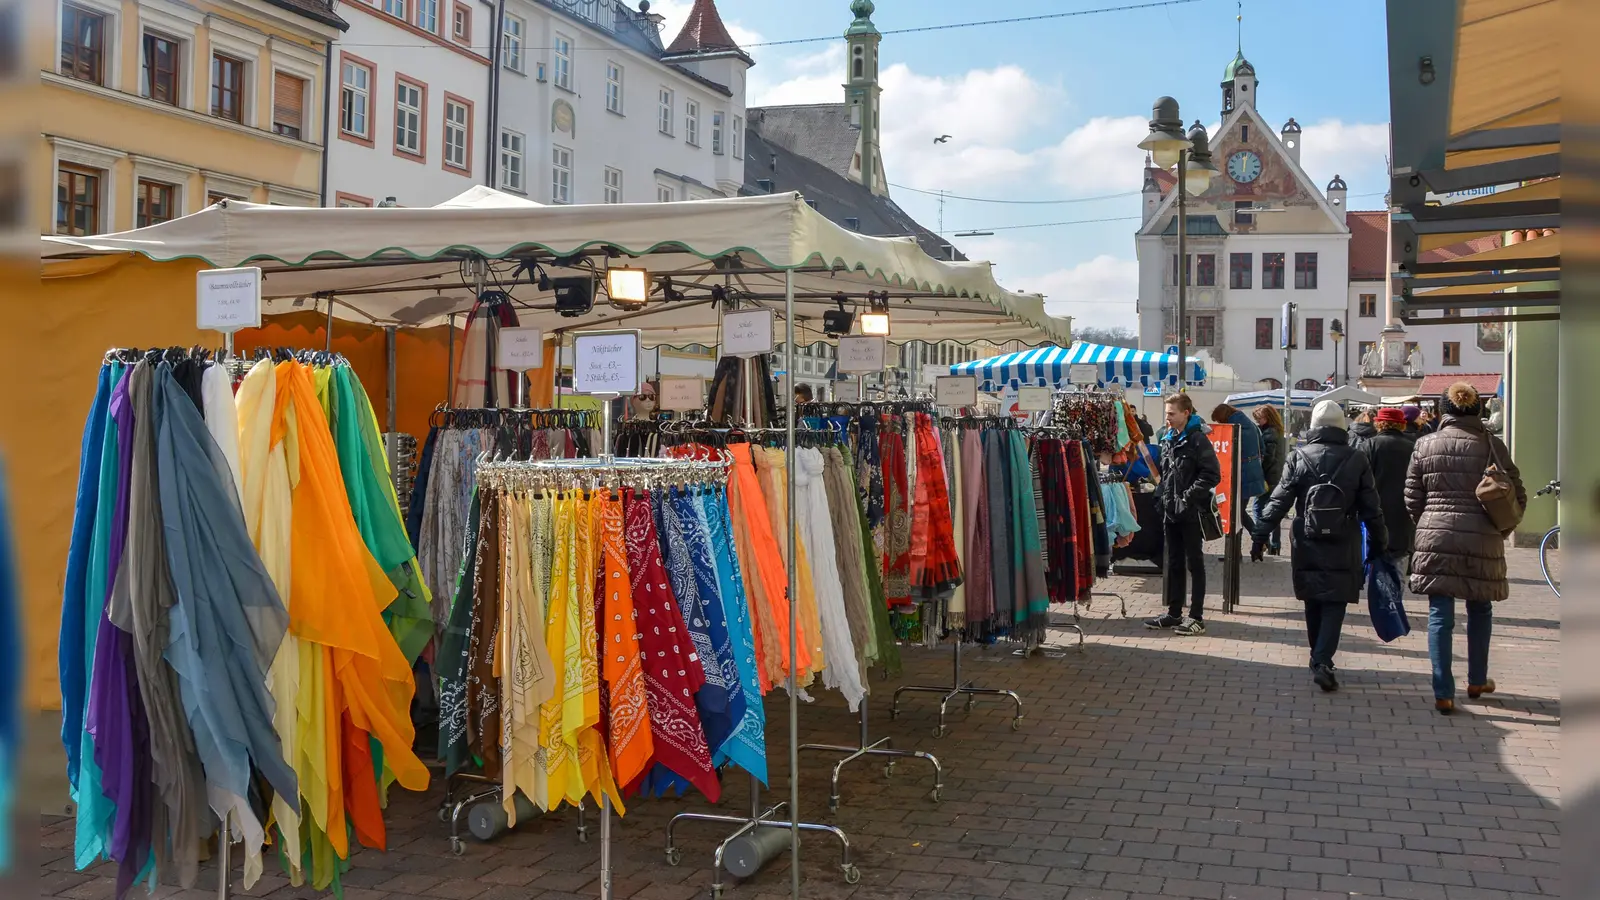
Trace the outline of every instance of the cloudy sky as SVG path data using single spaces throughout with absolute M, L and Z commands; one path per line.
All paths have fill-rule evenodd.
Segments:
M 1143 155 L 1138 149 L 1154 98 L 1169 93 L 1179 100 L 1186 118 L 1214 126 L 1220 117 L 1220 74 L 1236 52 L 1236 0 L 1180 0 L 1160 8 L 1106 12 L 1031 22 L 886 35 L 882 43 L 884 154 L 894 199 L 930 229 L 939 229 L 939 200 L 928 192 L 959 196 L 944 203 L 944 234 L 991 229 L 995 236 L 955 240 L 969 256 L 993 260 L 1006 287 L 1046 293 L 1054 313 L 1073 316 L 1080 326 L 1133 326 L 1136 283 L 1133 235 L 1139 213 Z M 1244 0 L 1243 47 L 1260 77 L 1259 109 L 1277 126 L 1293 116 L 1304 126 L 1303 165 L 1320 185 L 1339 173 L 1350 185 L 1352 209 L 1378 208 L 1385 185 L 1388 110 L 1383 0 Z M 845 59 L 841 35 L 852 19 L 848 0 L 717 0 L 732 33 L 758 62 L 751 73 L 749 105 L 842 102 Z M 950 0 L 879 0 L 873 21 L 884 31 L 1134 5 L 1152 0 L 1007 0 L 982 4 Z M 691 0 L 655 0 L 670 41 L 692 4 Z M 830 39 L 803 43 L 768 44 L 806 38 Z M 946 145 L 932 143 L 942 133 L 954 136 Z

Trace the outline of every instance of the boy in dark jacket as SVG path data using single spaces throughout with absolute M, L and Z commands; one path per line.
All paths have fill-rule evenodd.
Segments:
M 1406 571 L 1404 558 L 1411 553 L 1415 527 L 1406 508 L 1405 491 L 1408 470 L 1417 443 L 1405 434 L 1405 415 L 1399 408 L 1383 408 L 1376 415 L 1376 435 L 1361 444 L 1358 449 L 1365 455 L 1372 469 L 1388 535 L 1387 554 L 1402 573 Z
M 1145 621 L 1146 627 L 1154 629 L 1172 628 L 1179 635 L 1195 636 L 1204 634 L 1205 565 L 1199 512 L 1209 509 L 1215 488 L 1220 482 L 1220 467 L 1204 422 L 1195 412 L 1192 400 L 1185 392 L 1169 396 L 1165 402 L 1166 428 L 1162 430 L 1160 446 L 1161 480 L 1159 502 L 1163 517 L 1165 554 L 1165 596 L 1168 614 Z M 1189 617 L 1182 617 L 1186 567 L 1192 583 Z

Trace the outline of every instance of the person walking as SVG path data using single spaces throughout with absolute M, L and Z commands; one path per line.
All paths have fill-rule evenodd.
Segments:
M 1281 416 L 1274 406 L 1260 406 L 1253 411 L 1253 418 L 1262 435 L 1262 466 L 1266 490 L 1252 499 L 1251 518 L 1258 521 L 1270 493 L 1281 481 L 1287 454 L 1287 444 Z M 1276 556 L 1281 552 L 1281 528 L 1274 527 L 1264 541 L 1252 539 L 1251 559 L 1259 563 L 1266 553 Z
M 1376 436 L 1377 431 L 1372 422 L 1371 411 L 1363 410 L 1350 425 L 1348 430 L 1350 446 L 1357 447 Z
M 1436 710 L 1445 715 L 1454 712 L 1455 689 L 1452 640 L 1457 600 L 1466 601 L 1468 698 L 1474 699 L 1497 689 L 1488 674 L 1493 604 L 1510 596 L 1504 543 L 1510 532 L 1497 529 L 1475 493 L 1491 464 L 1512 480 L 1518 510 L 1525 509 L 1527 497 L 1519 472 L 1501 439 L 1487 433 L 1482 417 L 1483 402 L 1472 385 L 1460 381 L 1450 387 L 1441 401 L 1442 414 L 1435 432 L 1419 438 L 1409 467 L 1405 490 L 1406 508 L 1416 524 L 1409 587 L 1429 599 L 1429 645 Z
M 1245 531 L 1249 532 L 1253 526 L 1249 512 L 1255 499 L 1266 493 L 1266 484 L 1263 461 L 1262 434 L 1250 417 L 1227 403 L 1216 405 L 1212 412 L 1212 422 L 1219 424 L 1232 424 L 1236 430 L 1235 452 L 1240 456 L 1241 483 L 1235 487 L 1234 508 L 1240 511 Z
M 1220 482 L 1220 467 L 1204 422 L 1195 412 L 1192 400 L 1185 392 L 1170 395 L 1164 402 L 1166 426 L 1161 433 L 1159 460 L 1162 478 L 1159 488 L 1159 504 L 1163 517 L 1164 563 L 1164 596 L 1168 613 L 1145 621 L 1146 628 L 1171 629 L 1182 636 L 1204 635 L 1205 566 L 1200 515 L 1213 501 L 1212 491 Z M 1182 616 L 1186 568 L 1191 584 L 1189 616 Z
M 1415 527 L 1406 506 L 1405 490 L 1409 466 L 1416 447 L 1415 441 L 1404 434 L 1405 418 L 1400 408 L 1381 408 L 1376 415 L 1374 436 L 1357 447 L 1365 455 L 1372 470 L 1388 535 L 1386 554 L 1400 572 L 1406 572 L 1405 558 L 1411 553 Z
M 1348 605 L 1358 602 L 1363 585 L 1361 524 L 1366 524 L 1369 547 L 1381 549 L 1389 543 L 1380 502 L 1367 458 L 1349 445 L 1346 416 L 1335 401 L 1323 400 L 1314 407 L 1306 443 L 1290 456 L 1281 479 L 1257 522 L 1259 540 L 1295 506 L 1298 512 L 1291 531 L 1291 567 L 1295 596 L 1303 602 L 1313 680 L 1325 693 L 1338 689 L 1334 662 Z

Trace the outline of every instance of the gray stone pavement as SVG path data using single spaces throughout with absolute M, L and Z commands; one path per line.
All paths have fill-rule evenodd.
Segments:
M 1363 607 L 1352 608 L 1338 661 L 1342 690 L 1325 695 L 1310 682 L 1300 605 L 1291 597 L 1287 556 L 1245 567 L 1243 607 L 1233 614 L 1209 613 L 1207 636 L 1189 639 L 1142 629 L 1139 619 L 1157 612 L 1158 578 L 1116 577 L 1103 582 L 1086 617 L 1087 647 L 1056 657 L 1014 658 L 1008 649 L 966 653 L 965 672 L 983 686 L 1014 688 L 1025 698 L 1025 720 L 1012 732 L 1008 705 L 983 698 L 969 714 L 953 703 L 949 736 L 934 738 L 936 697 L 908 694 L 895 722 L 886 713 L 896 683 L 945 683 L 950 677 L 950 651 L 910 650 L 903 680 L 872 685 L 872 733 L 893 736 L 897 746 L 934 752 L 946 768 L 943 801 L 930 800 L 931 768 L 907 759 L 886 779 L 881 765 L 858 761 L 845 769 L 841 810 L 827 810 L 827 773 L 835 757 L 808 753 L 801 758 L 803 818 L 838 825 L 849 833 L 863 877 L 857 886 L 844 883 L 831 837 L 807 835 L 802 858 L 805 897 L 858 900 L 1137 900 L 1157 897 L 1214 900 L 1511 900 L 1557 896 L 1560 613 L 1530 550 L 1513 551 L 1512 599 L 1497 606 L 1491 670 L 1500 692 L 1442 718 L 1431 708 L 1424 599 L 1408 597 L 1414 633 L 1388 646 L 1375 639 Z M 435 813 L 442 794 L 437 786 L 425 796 L 396 792 L 389 814 L 390 852 L 360 852 L 346 880 L 345 900 L 561 900 L 598 896 L 598 841 L 577 842 L 571 810 L 545 817 L 491 843 L 468 842 L 463 857 L 454 857 Z M 678 829 L 683 864 L 669 867 L 663 852 L 665 823 L 676 812 L 709 808 L 698 798 L 638 801 L 614 828 L 615 897 L 654 900 L 708 897 L 712 852 L 729 828 L 689 823 Z M 109 871 L 72 872 L 72 820 L 44 817 L 43 894 L 75 900 L 111 898 Z M 802 741 L 847 744 L 858 735 L 856 721 L 836 695 L 824 692 L 799 712 Z M 789 896 L 788 863 L 782 858 L 747 882 L 729 881 L 725 897 L 770 900 Z M 787 702 L 779 694 L 768 705 L 774 786 L 786 793 Z M 267 877 L 240 896 L 298 900 L 316 893 L 289 885 L 269 861 Z M 720 807 L 726 813 L 749 808 L 744 777 L 733 775 Z M 215 896 L 213 868 L 194 891 L 163 888 L 158 895 L 198 900 Z M 1457 628 L 1457 678 L 1464 692 L 1464 634 Z M 1113 590 L 1127 597 L 1129 618 L 1121 619 Z

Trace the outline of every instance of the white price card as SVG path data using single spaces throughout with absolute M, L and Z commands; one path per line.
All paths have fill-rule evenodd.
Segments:
M 1069 368 L 1069 380 L 1075 385 L 1093 385 L 1099 383 L 1101 370 L 1098 364 L 1072 364 Z
M 1020 411 L 1035 412 L 1046 411 L 1050 409 L 1052 398 L 1052 392 L 1049 388 L 1037 387 L 1021 387 L 1018 392 L 1017 407 Z
M 844 336 L 839 339 L 838 350 L 837 371 L 842 374 L 871 373 L 884 371 L 886 361 L 887 339 L 881 336 Z
M 503 328 L 498 333 L 497 358 L 497 367 L 502 369 L 521 372 L 542 367 L 544 355 L 544 343 L 542 331 L 538 328 L 521 327 L 517 328 Z
M 698 410 L 704 408 L 704 380 L 696 377 L 663 376 L 660 380 L 659 405 L 662 410 L 671 411 L 685 411 Z
M 857 403 L 861 401 L 861 386 L 858 381 L 851 379 L 834 383 L 834 395 L 837 402 L 848 403 Z
M 580 332 L 573 336 L 574 346 L 573 392 L 580 394 L 631 394 L 637 392 L 639 385 L 639 349 L 640 337 L 637 331 Z
M 790 376 L 786 373 L 780 373 L 775 376 L 775 395 L 780 405 L 786 405 L 792 397 L 792 392 L 790 389 Z
M 774 315 L 771 309 L 764 308 L 725 312 L 722 317 L 722 354 L 729 357 L 751 357 L 772 353 L 774 346 Z
M 262 272 L 259 267 L 244 267 L 206 270 L 197 271 L 197 328 L 229 333 L 242 329 L 261 327 L 261 302 Z
M 975 407 L 977 403 L 977 379 L 973 376 L 940 376 L 936 378 L 935 393 L 935 402 L 938 407 L 957 408 Z

